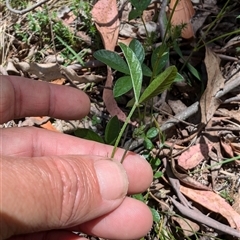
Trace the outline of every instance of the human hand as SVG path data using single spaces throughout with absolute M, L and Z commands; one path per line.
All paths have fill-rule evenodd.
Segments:
M 119 163 L 124 151 L 119 148 L 115 155 L 115 160 L 108 160 L 113 147 L 106 145 L 32 127 L 25 128 L 14 128 L 0 129 L 0 184 L 1 188 L 0 203 L 0 239 L 10 238 L 15 240 L 42 239 L 56 239 L 60 240 L 67 239 L 85 239 L 71 233 L 71 231 L 83 232 L 88 234 L 110 239 L 137 239 L 145 235 L 150 229 L 152 222 L 152 216 L 147 206 L 141 202 L 125 196 L 129 194 L 139 193 L 146 190 L 152 181 L 152 170 L 148 163 L 136 154 L 129 152 L 124 161 L 123 166 Z M 88 113 L 90 105 L 88 98 L 83 92 L 72 88 L 10 76 L 0 76 L 0 123 L 27 116 L 49 116 L 64 119 L 79 119 Z

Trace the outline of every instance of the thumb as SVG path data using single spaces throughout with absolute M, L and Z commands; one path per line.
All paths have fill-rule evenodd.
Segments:
M 2 191 L 4 194 L 0 203 L 1 208 L 0 217 L 3 221 L 0 225 L 0 231 L 3 239 L 17 234 L 28 233 L 35 231 L 39 231 L 64 228 L 75 226 L 105 214 L 113 210 L 119 206 L 127 193 L 128 185 L 127 175 L 122 165 L 115 161 L 107 160 L 97 156 L 82 156 L 73 155 L 69 156 L 58 156 L 31 158 L 23 157 L 19 158 L 9 157 L 3 157 L 0 166 L 0 171 L 2 174 Z

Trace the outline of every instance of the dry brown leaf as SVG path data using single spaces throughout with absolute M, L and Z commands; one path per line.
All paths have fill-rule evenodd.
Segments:
M 193 189 L 187 188 L 183 186 L 180 186 L 180 189 L 183 194 L 192 200 L 210 210 L 211 211 L 221 214 L 222 216 L 226 218 L 232 228 L 237 228 L 235 229 L 240 230 L 240 216 L 224 199 L 217 194 L 211 191 L 204 191 Z
M 32 126 L 36 125 L 41 127 L 42 128 L 49 130 L 58 132 L 58 130 L 54 127 L 49 119 L 51 118 L 47 116 L 39 117 L 41 116 L 37 117 L 39 116 L 35 117 L 26 117 L 25 121 L 23 122 L 22 126 Z
M 176 7 L 174 12 L 172 16 L 172 20 L 171 21 L 172 25 L 180 25 L 184 23 L 188 25 L 182 30 L 182 32 L 181 36 L 186 39 L 188 39 L 194 37 L 194 33 L 192 24 L 191 23 L 191 19 L 195 13 L 191 0 L 179 0 Z M 176 4 L 177 0 L 171 0 L 169 7 L 170 7 L 170 13 L 171 13 L 173 9 L 175 4 Z
M 225 108 L 219 108 L 218 111 L 226 116 L 228 116 L 233 119 L 238 120 L 236 121 L 240 122 L 240 118 L 239 109 L 235 110 L 233 109 L 229 110 Z
M 184 236 L 188 237 L 192 236 L 195 232 L 199 231 L 200 228 L 199 225 L 186 218 L 180 217 L 172 217 L 173 220 L 177 222 L 180 226 L 183 232 Z
M 181 154 L 178 160 L 178 165 L 182 167 L 182 168 L 186 170 L 191 169 L 195 167 L 203 160 L 207 158 L 208 158 L 208 154 L 212 147 L 210 144 L 197 144 L 191 147 L 186 151 Z
M 92 10 L 92 16 L 95 22 L 97 28 L 102 38 L 105 49 L 112 51 L 114 51 L 117 42 L 119 31 L 119 24 L 120 26 L 116 0 L 99 0 L 94 6 Z M 124 112 L 118 107 L 117 103 L 114 98 L 112 90 L 109 90 L 109 88 L 112 88 L 113 80 L 111 68 L 108 67 L 107 79 L 105 84 L 105 88 L 103 92 L 103 100 L 105 104 L 107 109 L 111 116 L 117 116 L 119 120 L 124 121 L 126 120 L 126 116 Z
M 130 42 L 134 39 L 131 37 L 127 38 L 120 38 L 118 39 L 118 43 L 122 43 L 128 46 L 129 46 Z
M 220 143 L 222 148 L 226 154 L 228 158 L 229 156 L 230 158 L 234 157 L 234 155 L 232 147 L 231 146 L 229 141 L 229 143 L 225 142 L 221 139 L 220 138 Z
M 48 121 L 48 122 L 41 125 L 41 129 L 42 128 L 53 131 L 58 132 L 58 130 L 54 127 L 50 121 Z
M 119 30 L 119 24 L 120 26 L 116 0 L 99 0 L 94 6 L 92 10 L 92 16 L 95 22 L 97 28 L 102 38 L 104 45 L 105 49 L 112 51 L 114 51 L 117 41 Z
M 221 103 L 219 99 L 215 97 L 218 91 L 222 89 L 224 85 L 224 81 L 225 81 L 221 73 L 219 65 L 219 60 L 215 54 L 208 48 L 206 46 L 206 49 L 205 60 L 204 60 L 206 68 L 208 79 L 207 86 L 200 100 L 201 114 L 201 118 L 202 123 L 207 124 L 211 119 L 216 111 L 220 104 Z
M 51 82 L 52 84 L 63 85 L 65 83 L 65 79 L 64 78 L 61 78 L 54 80 Z
M 240 214 L 240 188 L 238 191 L 234 196 L 234 202 L 233 206 L 232 206 L 234 210 Z

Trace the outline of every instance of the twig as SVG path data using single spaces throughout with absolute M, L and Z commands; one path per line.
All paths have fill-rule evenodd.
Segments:
M 184 206 L 172 198 L 171 199 L 171 200 L 175 207 L 179 210 L 181 214 L 190 219 L 206 225 L 224 233 L 226 233 L 232 236 L 239 237 L 240 237 L 240 231 L 239 231 L 221 223 L 217 222 L 217 221 L 206 216 L 200 212 L 197 212 L 197 213 L 193 210 Z
M 204 130 L 209 131 L 231 131 L 234 132 L 232 131 L 239 132 L 240 132 L 240 129 L 239 128 L 227 127 L 209 127 Z
M 164 20 L 166 17 L 166 12 L 165 12 L 168 2 L 168 0 L 163 0 L 161 4 L 161 8 L 159 13 L 158 20 L 160 28 L 160 33 L 162 41 L 164 41 L 164 39 L 166 32 L 166 26 Z
M 224 90 L 219 91 L 216 95 L 216 98 L 220 98 L 229 92 L 236 88 L 240 85 L 240 72 L 239 72 L 232 77 L 231 78 L 225 85 L 223 89 Z
M 181 121 L 185 120 L 198 112 L 199 106 L 199 102 L 197 101 L 182 112 L 178 114 L 175 115 L 174 118 L 172 118 L 168 120 L 164 123 L 162 125 L 160 128 L 161 131 L 165 131 L 169 129 L 177 124 Z M 240 73 L 237 73 L 234 77 L 230 78 L 232 79 L 226 83 L 223 89 L 224 90 L 220 90 L 215 97 L 217 98 L 221 98 L 222 97 L 226 94 L 239 86 L 240 86 Z M 134 149 L 143 143 L 143 139 L 138 139 L 137 141 L 133 141 L 129 149 L 129 150 L 133 150 Z
M 171 119 L 167 121 L 161 126 L 161 130 L 164 131 L 170 128 L 179 122 L 177 119 L 181 120 L 185 120 L 194 114 L 197 113 L 199 105 L 199 102 L 196 102 L 189 107 L 179 114 L 175 115 L 174 119 Z M 217 98 L 221 98 L 222 97 L 229 92 L 236 88 L 240 85 L 240 73 L 238 73 L 229 81 L 225 84 L 224 88 L 217 93 L 215 97 Z
M 169 181 L 173 188 L 178 198 L 181 202 L 182 204 L 188 208 L 192 208 L 191 204 L 188 201 L 182 193 L 181 194 L 180 188 L 180 184 L 179 180 L 173 173 L 170 166 L 169 167 L 169 163 L 165 157 L 164 159 L 162 159 L 164 166 L 166 170 Z
M 234 96 L 236 97 L 232 97 L 228 99 L 227 99 L 223 102 L 224 104 L 234 102 L 240 102 L 240 96 Z
M 13 9 L 10 3 L 10 0 L 6 0 L 6 6 L 11 12 L 22 15 L 33 10 L 43 4 L 49 1 L 50 0 L 43 0 L 33 5 L 28 8 L 21 10 L 19 10 Z

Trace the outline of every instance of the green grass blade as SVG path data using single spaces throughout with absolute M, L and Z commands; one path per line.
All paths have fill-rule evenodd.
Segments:
M 78 54 L 79 53 L 77 53 L 64 41 L 62 40 L 64 39 L 60 38 L 57 34 L 56 37 L 61 43 L 63 45 L 73 54 L 79 63 L 83 66 L 85 65 L 85 64 L 82 59 Z

